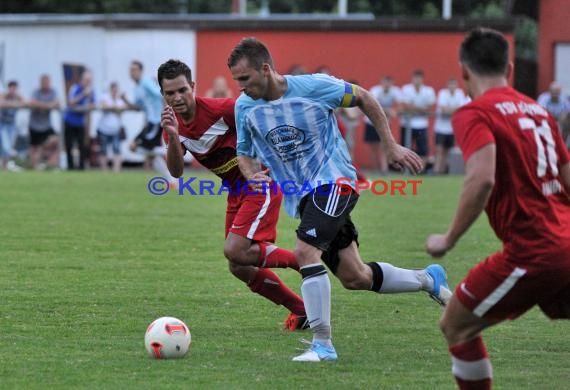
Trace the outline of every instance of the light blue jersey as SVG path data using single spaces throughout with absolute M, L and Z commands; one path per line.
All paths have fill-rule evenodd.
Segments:
M 237 154 L 256 158 L 269 168 L 272 179 L 282 186 L 286 183 L 288 189 L 285 193 L 285 210 L 292 216 L 299 217 L 298 206 L 301 198 L 319 186 L 331 183 L 342 177 L 349 178 L 352 184 L 356 181 L 356 171 L 352 164 L 348 150 L 339 130 L 333 110 L 338 107 L 349 107 L 355 105 L 355 86 L 330 76 L 322 74 L 283 77 L 287 80 L 287 90 L 282 97 L 274 101 L 254 100 L 244 94 L 239 97 L 235 105 L 237 134 Z M 297 191 L 290 191 L 293 181 Z
M 160 123 L 161 114 L 163 107 L 163 99 L 161 94 L 159 85 L 156 82 L 149 78 L 142 78 L 137 85 L 135 92 L 135 104 L 146 113 L 146 121 L 155 124 Z

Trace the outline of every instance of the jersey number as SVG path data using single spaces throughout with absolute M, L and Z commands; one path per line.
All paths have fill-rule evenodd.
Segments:
M 536 125 L 535 121 L 529 118 L 519 118 L 519 124 L 522 130 L 532 130 L 533 132 L 537 147 L 537 157 L 538 161 L 537 172 L 538 177 L 543 177 L 546 173 L 547 165 L 549 165 L 552 173 L 555 178 L 558 174 L 557 159 L 555 144 L 552 134 L 551 129 L 546 120 L 542 120 L 540 127 Z M 543 139 L 546 144 L 546 151 L 545 151 Z

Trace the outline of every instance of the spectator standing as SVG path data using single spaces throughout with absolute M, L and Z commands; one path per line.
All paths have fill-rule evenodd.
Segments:
M 80 82 L 72 85 L 68 93 L 67 100 L 67 109 L 64 116 L 64 129 L 65 147 L 67 158 L 67 167 L 69 171 L 75 169 L 84 170 L 87 153 L 86 136 L 88 132 L 88 124 L 90 111 L 95 107 L 95 95 L 92 85 L 92 73 L 86 70 L 82 73 Z M 79 160 L 77 164 L 74 162 L 73 149 L 75 142 L 79 151 Z
M 436 108 L 436 118 L 434 126 L 436 149 L 434 173 L 439 174 L 445 174 L 447 170 L 449 151 L 455 144 L 451 120 L 451 116 L 456 109 L 468 102 L 468 99 L 462 89 L 458 88 L 458 84 L 456 79 L 452 78 L 448 80 L 447 87 L 441 89 L 438 93 Z
M 228 87 L 226 79 L 224 76 L 217 76 L 213 81 L 212 87 L 206 91 L 206 97 L 215 98 L 232 98 L 233 94 L 230 88 Z
M 338 116 L 339 116 L 345 127 L 345 131 L 343 137 L 347 145 L 350 156 L 354 159 L 355 134 L 357 129 L 362 122 L 362 111 L 357 107 L 342 107 L 337 109 Z M 358 81 L 354 80 L 347 81 L 352 84 L 358 85 Z
M 287 74 L 292 75 L 303 75 L 308 73 L 306 69 L 303 65 L 299 64 L 295 64 L 291 65 L 287 72 Z
M 48 168 L 57 168 L 59 165 L 59 137 L 55 132 L 51 120 L 51 111 L 56 110 L 60 108 L 60 102 L 55 91 L 51 86 L 51 81 L 49 76 L 44 74 L 40 78 L 40 87 L 33 92 L 29 105 L 31 109 L 30 114 L 29 126 L 30 140 L 30 162 L 32 169 L 37 169 L 42 159 L 45 157 Z
M 18 92 L 18 82 L 13 80 L 8 82 L 8 89 L 6 93 L 0 96 L 0 155 L 2 168 L 16 171 L 20 170 L 13 160 L 15 156 L 14 144 L 17 131 L 16 126 L 16 114 L 19 108 L 23 107 L 24 103 L 24 100 Z
M 537 100 L 540 105 L 547 109 L 548 112 L 555 118 L 558 123 L 560 131 L 568 149 L 570 150 L 570 97 L 562 93 L 561 85 L 555 81 L 550 84 L 549 90 L 540 95 Z
M 399 88 L 393 85 L 393 78 L 389 75 L 385 75 L 382 79 L 380 84 L 371 87 L 370 92 L 383 109 L 389 122 L 396 117 L 399 104 L 401 97 L 401 92 Z M 369 145 L 370 149 L 373 166 L 383 174 L 387 173 L 389 168 L 386 153 L 383 149 L 382 142 L 377 131 L 368 117 L 364 117 L 365 127 L 364 142 Z M 399 143 L 403 144 L 403 140 Z
M 122 126 L 121 114 L 127 106 L 121 97 L 119 91 L 119 87 L 115 81 L 110 84 L 109 92 L 102 96 L 100 107 L 103 113 L 97 128 L 97 135 L 100 147 L 100 166 L 103 171 L 108 171 L 108 157 L 110 148 L 113 156 L 112 161 L 113 172 L 119 172 L 121 168 L 122 160 L 120 147 Z
M 433 107 L 436 101 L 436 97 L 435 90 L 431 87 L 424 84 L 424 74 L 423 70 L 419 69 L 413 72 L 412 77 L 412 83 L 402 86 L 402 112 L 405 118 L 401 131 L 402 144 L 406 145 L 416 152 L 424 161 L 427 167 L 427 160 L 429 155 L 428 142 L 428 136 L 429 116 L 432 112 Z M 411 134 L 411 144 L 407 145 L 407 135 L 409 131 Z

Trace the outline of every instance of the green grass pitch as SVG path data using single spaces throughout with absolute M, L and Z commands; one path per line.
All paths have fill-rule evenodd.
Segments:
M 297 340 L 311 337 L 309 333 L 285 333 L 280 329 L 287 312 L 254 294 L 230 274 L 222 252 L 225 196 L 151 195 L 146 186 L 153 173 L 127 172 L 119 175 L 96 173 L 25 172 L 0 174 L 0 388 L 5 389 L 199 389 L 453 389 L 455 385 L 450 372 L 450 358 L 437 324 L 442 310 L 424 294 L 381 295 L 346 290 L 332 277 L 332 326 L 339 362 L 328 364 L 304 364 L 289 361 L 304 346 Z M 462 177 L 422 177 L 417 196 L 375 196 L 369 191 L 363 194 L 352 216 L 360 232 L 361 254 L 365 261 L 382 260 L 404 267 L 424 267 L 433 262 L 422 249 L 428 233 L 444 231 L 454 211 L 462 181 Z M 494 365 L 496 389 L 561 389 L 570 386 L 570 335 L 567 322 L 550 322 L 536 308 L 520 319 L 486 331 L 485 338 Z M 143 343 L 145 329 L 153 319 L 167 314 L 186 321 L 194 337 L 189 354 L 183 360 L 157 361 L 147 356 Z M 453 287 L 477 261 L 500 247 L 483 216 L 442 263 L 446 268 Z M 297 222 L 283 213 L 279 225 L 279 246 L 292 248 Z M 292 270 L 278 270 L 279 275 L 298 293 L 301 277 Z M 184 177 L 197 175 L 187 170 Z M 202 178 L 215 179 L 202 173 Z

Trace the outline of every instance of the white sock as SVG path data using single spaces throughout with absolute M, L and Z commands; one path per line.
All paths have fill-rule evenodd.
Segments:
M 386 293 L 416 292 L 422 290 L 431 290 L 429 285 L 431 281 L 431 289 L 433 289 L 433 280 L 428 276 L 424 270 L 414 270 L 399 268 L 387 263 L 378 262 L 377 264 L 381 267 L 383 274 L 383 281 L 379 293 Z
M 310 326 L 313 331 L 313 341 L 318 341 L 326 344 L 330 344 L 331 334 L 331 327 L 330 323 L 331 311 L 331 285 L 328 275 L 325 270 L 324 274 L 312 275 L 304 278 L 301 286 L 301 290 L 305 308 Z M 302 271 L 306 271 L 310 267 L 320 267 L 324 269 L 321 265 L 302 267 Z
M 170 182 L 177 182 L 177 178 L 176 180 L 173 176 L 172 177 L 168 169 L 166 162 L 163 157 L 164 156 L 159 155 L 155 155 L 153 159 L 152 164 L 153 169 L 160 173 L 160 174 Z

